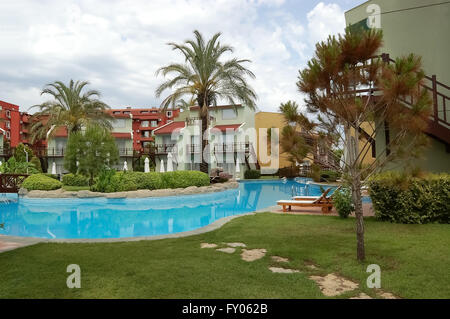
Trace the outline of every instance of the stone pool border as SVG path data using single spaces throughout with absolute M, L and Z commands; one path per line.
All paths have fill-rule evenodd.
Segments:
M 233 180 L 223 183 L 217 183 L 206 186 L 196 187 L 198 186 L 192 186 L 185 188 L 168 189 L 148 190 L 141 190 L 121 192 L 106 193 L 94 192 L 88 190 L 74 191 L 67 191 L 62 188 L 56 190 L 48 191 L 35 190 L 29 191 L 25 189 L 21 189 L 19 193 L 20 197 L 29 199 L 36 198 L 42 199 L 67 198 L 97 198 L 101 197 L 106 198 L 136 198 L 159 197 L 186 195 L 210 193 L 224 191 L 230 189 L 234 189 L 239 187 L 239 183 Z

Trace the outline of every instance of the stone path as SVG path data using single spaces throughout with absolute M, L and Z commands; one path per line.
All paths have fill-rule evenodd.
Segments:
M 331 273 L 323 276 L 319 275 L 311 275 L 307 278 L 316 282 L 324 296 L 331 297 L 335 297 L 345 293 L 353 291 L 357 292 L 359 285 L 358 283 L 343 277 L 335 273 Z M 236 242 L 232 243 L 221 243 L 228 247 L 218 248 L 214 250 L 230 254 L 234 253 L 237 249 L 241 248 L 241 259 L 245 261 L 250 262 L 263 258 L 266 254 L 267 250 L 263 248 L 253 249 L 245 249 L 246 245 L 240 242 Z M 293 269 L 277 266 L 269 266 L 268 268 L 272 273 L 289 274 L 301 273 L 301 271 L 297 269 Z M 379 289 L 373 290 L 378 297 L 386 299 L 400 299 L 391 293 Z M 308 271 L 314 273 L 321 269 L 319 266 L 310 261 L 305 261 L 304 264 Z M 289 259 L 285 257 L 275 255 L 270 257 L 273 263 L 288 263 Z M 360 293 L 348 299 L 372 299 L 374 298 L 363 292 L 358 292 Z M 200 243 L 201 248 L 215 248 L 219 245 L 212 243 Z
M 242 260 L 249 262 L 250 262 L 263 258 L 267 252 L 266 249 L 250 249 L 252 250 L 243 249 L 241 255 Z

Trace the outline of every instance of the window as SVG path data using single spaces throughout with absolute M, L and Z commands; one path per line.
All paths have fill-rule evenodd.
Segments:
M 166 114 L 166 116 L 170 118 L 170 117 L 174 116 L 173 115 L 172 111 L 167 111 Z
M 151 123 L 151 127 L 155 127 L 158 126 L 158 121 L 156 120 L 152 120 Z
M 222 112 L 222 118 L 223 120 L 236 119 L 237 115 L 237 112 L 233 109 L 223 109 Z
M 8 128 L 9 130 L 10 126 L 10 121 L 6 121 L 6 128 Z
M 9 118 L 11 118 L 11 115 L 10 110 L 6 110 L 6 116 Z
M 6 131 L 6 138 L 9 139 L 10 139 L 10 132 L 8 131 Z
M 150 131 L 143 131 L 142 133 L 142 137 L 150 137 Z
M 142 111 L 139 113 L 144 114 L 150 113 L 147 111 Z
M 123 114 L 130 114 L 130 111 L 124 111 Z
M 126 125 L 125 120 L 126 119 L 116 119 L 116 120 L 112 122 L 113 128 L 125 128 Z
M 122 112 L 118 111 L 114 111 L 113 114 L 120 114 Z
M 149 127 L 149 121 L 145 120 L 147 121 L 142 121 L 141 124 L 142 127 Z

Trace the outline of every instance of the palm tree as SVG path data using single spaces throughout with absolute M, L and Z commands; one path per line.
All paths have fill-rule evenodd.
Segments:
M 96 124 L 107 129 L 112 129 L 111 121 L 114 120 L 112 116 L 105 112 L 110 107 L 99 99 L 100 93 L 95 90 L 82 91 L 89 83 L 85 81 L 75 81 L 71 80 L 68 87 L 63 82 L 59 81 L 46 85 L 42 91 L 41 95 L 47 94 L 53 97 L 53 100 L 45 102 L 43 104 L 32 106 L 40 109 L 33 115 L 32 122 L 33 123 L 30 129 L 32 143 L 47 137 L 47 133 L 51 130 L 50 135 L 55 132 L 54 128 L 63 126 L 67 127 L 69 133 L 79 131 L 83 126 L 85 127 L 91 124 Z
M 233 58 L 222 62 L 221 57 L 228 52 L 233 52 L 233 48 L 227 45 L 223 45 L 217 40 L 222 33 L 216 33 L 206 44 L 201 33 L 194 30 L 195 40 L 186 40 L 183 44 L 169 43 L 173 50 L 179 51 L 185 59 L 185 63 L 172 63 L 157 70 L 156 75 L 161 74 L 165 77 L 170 74 L 174 76 L 157 87 L 155 95 L 159 98 L 166 89 L 173 89 L 173 92 L 162 101 L 161 105 L 162 109 L 172 108 L 179 104 L 198 105 L 200 109 L 200 115 L 202 122 L 202 137 L 208 126 L 209 108 L 217 106 L 217 102 L 224 100 L 234 105 L 238 102 L 251 109 L 255 109 L 256 94 L 246 81 L 246 76 L 255 78 L 254 74 L 242 64 L 251 60 Z M 203 157 L 200 167 L 201 172 L 208 173 L 208 164 Z M 185 102 L 184 97 L 188 97 L 189 102 Z M 205 140 L 205 148 L 209 142 Z

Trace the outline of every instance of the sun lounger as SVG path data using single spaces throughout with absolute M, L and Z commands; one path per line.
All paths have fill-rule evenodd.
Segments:
M 309 199 L 305 197 L 302 198 L 304 199 L 282 200 L 278 201 L 276 204 L 283 207 L 283 212 L 287 212 L 287 210 L 291 210 L 292 206 L 301 207 L 322 207 L 322 213 L 327 213 L 331 212 L 333 205 L 331 197 L 325 197 L 331 189 L 327 189 L 322 195 L 318 197 L 313 199 Z

